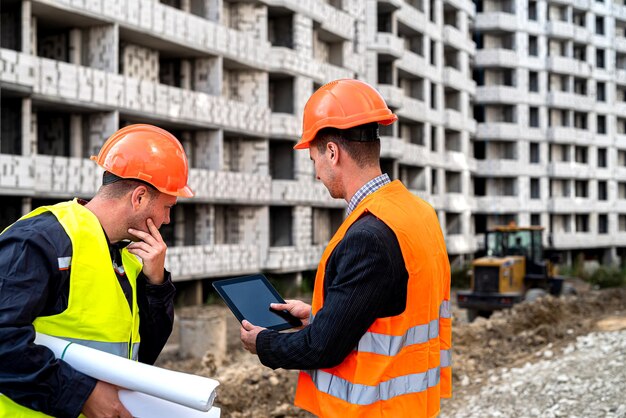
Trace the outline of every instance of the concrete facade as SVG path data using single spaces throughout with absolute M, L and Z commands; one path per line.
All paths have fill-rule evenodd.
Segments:
M 545 245 L 569 255 L 581 251 L 594 255 L 604 262 L 617 262 L 626 241 L 625 129 L 626 120 L 626 4 L 620 0 L 583 0 L 561 1 L 552 0 L 508 1 L 485 0 L 476 2 L 474 37 L 477 46 L 473 76 L 478 83 L 474 113 L 478 125 L 474 146 L 475 165 L 473 214 L 476 234 L 482 234 L 490 225 L 514 222 L 546 226 Z

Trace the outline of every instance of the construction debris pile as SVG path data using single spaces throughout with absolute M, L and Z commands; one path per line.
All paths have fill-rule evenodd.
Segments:
M 465 311 L 455 310 L 453 332 L 454 356 L 454 399 L 443 401 L 442 417 L 523 416 L 595 416 L 626 417 L 626 366 L 626 289 L 610 289 L 561 298 L 546 297 L 532 303 L 519 304 L 509 311 L 495 312 L 490 319 L 480 318 L 469 325 L 463 319 Z M 231 351 L 226 364 L 216 368 L 211 361 L 211 354 L 207 353 L 203 362 L 189 361 L 166 362 L 162 366 L 215 378 L 221 382 L 216 402 L 221 408 L 224 416 L 236 418 L 269 417 L 312 417 L 292 405 L 298 372 L 281 370 L 274 371 L 261 365 L 255 357 L 239 349 Z

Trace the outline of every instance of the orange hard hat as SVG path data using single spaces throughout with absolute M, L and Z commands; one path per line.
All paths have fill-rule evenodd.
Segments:
M 146 124 L 134 124 L 122 128 L 109 137 L 102 147 L 98 155 L 90 158 L 110 173 L 122 178 L 143 180 L 163 193 L 175 196 L 186 197 L 191 197 L 195 195 L 187 184 L 188 176 L 188 161 L 184 150 L 181 144 L 174 135 L 158 127 Z
M 353 79 L 340 79 L 326 84 L 318 89 L 308 100 L 304 109 L 302 137 L 293 149 L 304 149 L 309 148 L 311 142 L 315 137 L 319 130 L 326 128 L 346 129 L 374 122 L 384 125 L 389 125 L 397 120 L 397 116 L 393 114 L 386 104 L 382 96 L 371 86 L 365 82 Z

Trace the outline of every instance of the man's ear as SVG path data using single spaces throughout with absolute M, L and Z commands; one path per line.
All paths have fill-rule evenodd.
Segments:
M 328 142 L 327 145 L 327 150 L 329 154 L 329 158 L 333 163 L 337 163 L 339 158 L 339 148 L 336 143 L 332 142 Z
M 149 194 L 146 186 L 140 185 L 133 189 L 131 196 L 131 206 L 136 210 L 146 205 L 149 199 Z

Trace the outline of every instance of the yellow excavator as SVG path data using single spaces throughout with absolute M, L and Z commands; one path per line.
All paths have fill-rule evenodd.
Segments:
M 520 227 L 514 224 L 498 226 L 491 229 L 485 234 L 485 244 L 486 256 L 476 259 L 472 262 L 471 277 L 471 289 L 457 292 L 458 307 L 467 309 L 468 320 L 472 321 L 478 316 L 488 317 L 493 311 L 508 308 L 525 300 L 531 301 L 548 294 L 557 296 L 563 294 L 575 294 L 575 288 L 568 283 L 564 283 L 564 278 L 557 275 L 557 267 L 554 261 L 544 259 L 544 251 L 542 239 L 543 227 L 537 226 Z

